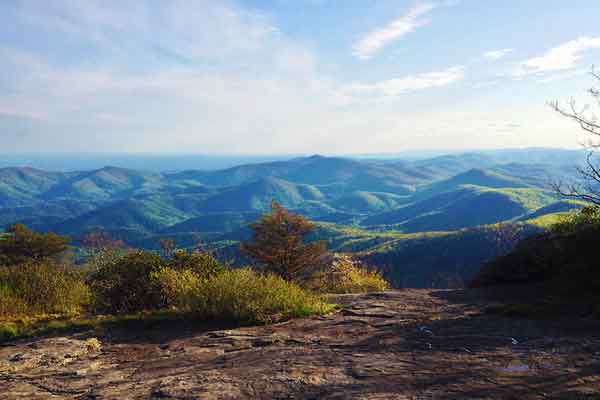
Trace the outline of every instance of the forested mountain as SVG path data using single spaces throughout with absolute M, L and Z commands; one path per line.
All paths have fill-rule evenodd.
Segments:
M 572 151 L 533 151 L 529 164 L 523 151 L 487 152 L 443 156 L 418 160 L 401 160 L 355 159 L 318 156 L 294 158 L 289 160 L 242 165 L 217 171 L 190 170 L 175 172 L 150 172 L 114 167 L 106 167 L 92 171 L 51 172 L 25 167 L 0 168 L 0 226 L 22 222 L 39 231 L 54 231 L 72 236 L 76 241 L 91 232 L 102 231 L 136 246 L 153 247 L 161 237 L 172 237 L 182 246 L 192 245 L 202 239 L 215 249 L 235 249 L 237 240 L 247 234 L 247 225 L 254 220 L 276 200 L 286 207 L 324 224 L 323 237 L 331 241 L 331 247 L 346 251 L 380 252 L 383 242 L 390 248 L 401 242 L 405 246 L 410 235 L 425 232 L 446 232 L 433 235 L 425 234 L 413 249 L 427 249 L 427 243 L 453 243 L 454 238 L 469 241 L 461 231 L 504 222 L 542 221 L 547 217 L 579 207 L 577 203 L 561 201 L 549 189 L 552 178 L 569 176 L 577 159 Z M 348 231 L 358 232 L 356 239 L 348 239 Z M 411 250 L 411 261 L 418 251 Z

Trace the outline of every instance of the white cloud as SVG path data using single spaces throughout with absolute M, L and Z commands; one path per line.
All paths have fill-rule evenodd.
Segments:
M 569 70 L 565 72 L 560 73 L 556 73 L 549 75 L 543 77 L 536 82 L 540 83 L 545 83 L 545 84 L 568 79 L 583 75 L 590 72 L 590 69 L 581 69 Z
M 349 85 L 345 88 L 347 93 L 351 95 L 368 96 L 395 96 L 437 87 L 443 87 L 464 79 L 465 66 L 455 66 L 442 71 L 412 75 L 400 78 L 386 80 L 370 84 L 355 84 Z
M 355 43 L 353 47 L 353 54 L 360 59 L 368 59 L 374 56 L 380 50 L 392 42 L 402 38 L 410 33 L 415 31 L 416 29 L 429 23 L 429 19 L 424 17 L 437 7 L 432 3 L 421 3 L 416 5 L 406 14 L 384 27 L 371 32 Z
M 358 79 L 354 84 L 329 77 L 326 71 L 338 71 L 337 67 L 320 63 L 311 46 L 287 37 L 270 18 L 225 0 L 150 2 L 124 0 L 117 8 L 100 1 L 79 2 L 54 0 L 50 2 L 24 1 L 5 10 L 0 4 L 0 21 L 11 22 L 24 38 L 35 38 L 35 42 L 6 40 L 0 45 L 0 58 L 3 62 L 0 77 L 0 148 L 6 151 L 103 151 L 229 153 L 371 152 L 429 147 L 433 136 L 441 146 L 465 146 L 465 138 L 474 138 L 473 147 L 488 147 L 511 144 L 537 143 L 543 132 L 554 129 L 554 123 L 537 130 L 524 122 L 522 131 L 532 134 L 513 135 L 514 143 L 504 138 L 494 141 L 493 131 L 486 127 L 490 121 L 511 120 L 519 113 L 529 116 L 528 112 L 516 107 L 503 117 L 496 110 L 469 123 L 456 110 L 469 110 L 488 103 L 477 98 L 441 89 L 464 79 L 467 68 L 461 66 L 389 79 L 385 76 L 368 81 Z M 544 114 L 529 118 L 538 122 L 548 114 L 542 98 L 539 103 Z M 429 11 L 422 10 L 412 19 L 422 22 Z M 437 1 L 439 7 L 451 4 Z
M 483 54 L 483 57 L 489 60 L 498 60 L 502 58 L 503 58 L 509 54 L 514 51 L 514 49 L 508 48 L 507 49 L 503 49 L 495 50 L 488 51 Z
M 536 74 L 544 74 L 552 72 L 561 71 L 576 68 L 578 62 L 583 56 L 584 52 L 591 49 L 600 48 L 600 37 L 590 38 L 592 37 L 580 37 L 580 38 L 564 43 L 547 51 L 544 55 L 527 60 L 521 63 L 519 69 L 514 73 L 517 76 Z

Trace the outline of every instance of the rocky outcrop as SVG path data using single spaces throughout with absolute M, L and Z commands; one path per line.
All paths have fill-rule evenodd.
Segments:
M 0 399 L 456 399 L 499 399 L 597 398 L 600 391 L 600 322 L 588 320 L 541 320 L 513 319 L 481 313 L 483 303 L 471 292 L 407 290 L 377 294 L 340 296 L 337 301 L 343 305 L 342 310 L 334 315 L 295 320 L 270 326 L 183 333 L 176 325 L 155 330 L 124 334 L 113 332 L 94 338 L 84 335 L 21 341 L 0 347 Z

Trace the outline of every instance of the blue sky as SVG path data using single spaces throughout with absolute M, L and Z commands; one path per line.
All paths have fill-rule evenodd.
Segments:
M 0 2 L 0 146 L 4 152 L 167 152 L 232 154 L 314 153 L 337 154 L 387 152 L 421 149 L 465 149 L 537 146 L 576 147 L 583 138 L 575 125 L 554 114 L 545 103 L 575 97 L 583 106 L 588 100 L 584 93 L 593 83 L 588 71 L 600 60 L 600 6 L 597 0 L 435 0 L 427 1 L 380 0 L 100 1 L 6 1 Z

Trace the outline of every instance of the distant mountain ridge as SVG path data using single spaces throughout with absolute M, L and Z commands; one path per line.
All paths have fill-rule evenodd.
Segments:
M 258 219 L 274 200 L 316 222 L 319 229 L 312 238 L 326 240 L 333 251 L 354 252 L 366 261 L 387 271 L 386 276 L 398 285 L 441 285 L 456 278 L 467 279 L 477 270 L 479 264 L 500 253 L 495 232 L 499 223 L 514 222 L 522 225 L 521 237 L 539 232 L 561 214 L 583 207 L 581 203 L 559 199 L 549 188 L 552 179 L 573 179 L 574 164 L 560 164 L 575 159 L 572 152 L 535 150 L 530 156 L 524 151 L 511 152 L 454 154 L 414 160 L 385 160 L 314 156 L 242 165 L 214 171 L 188 170 L 169 172 L 150 172 L 111 166 L 85 171 L 55 172 L 25 167 L 0 168 L 0 228 L 19 221 L 38 231 L 53 231 L 71 236 L 76 246 L 87 233 L 102 231 L 135 247 L 157 249 L 160 238 L 172 238 L 180 247 L 205 246 L 224 260 L 239 260 L 239 241 L 250 236 L 249 224 Z
M 450 230 L 520 218 L 535 212 L 535 207 L 548 207 L 549 211 L 563 209 L 550 207 L 555 200 L 548 192 L 541 175 L 555 175 L 556 164 L 521 164 L 526 157 L 523 152 L 495 154 L 479 153 L 455 154 L 417 160 L 362 160 L 314 155 L 286 160 L 242 165 L 214 171 L 147 172 L 111 166 L 89 171 L 51 172 L 30 168 L 0 168 L 0 226 L 18 222 L 26 222 L 42 230 L 53 230 L 77 237 L 94 230 L 105 230 L 123 238 L 135 241 L 160 234 L 174 235 L 195 230 L 201 235 L 210 232 L 212 238 L 220 232 L 228 235 L 248 222 L 248 215 L 256 216 L 268 209 L 270 202 L 276 200 L 291 209 L 313 219 L 362 226 L 381 226 L 408 232 L 435 230 Z M 572 152 L 548 151 L 548 160 L 569 160 Z M 534 158 L 536 162 L 544 161 L 544 151 L 538 151 Z M 524 205 L 523 197 L 537 198 L 532 204 Z M 210 225 L 210 229 L 199 226 L 202 222 Z M 499 157 L 508 163 L 495 163 Z

